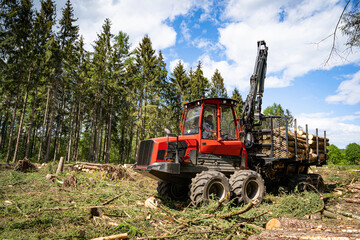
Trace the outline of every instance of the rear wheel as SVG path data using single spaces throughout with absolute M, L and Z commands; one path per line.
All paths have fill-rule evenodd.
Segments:
M 288 185 L 291 191 L 297 190 L 301 192 L 306 190 L 307 191 L 311 191 L 312 189 L 313 188 L 309 185 L 313 185 L 313 182 L 311 176 L 308 174 L 299 174 L 294 176 L 289 179 L 289 183 Z
M 315 188 L 321 193 L 323 193 L 325 190 L 325 186 L 322 176 L 318 174 L 309 174 L 312 180 L 312 183 Z
M 260 205 L 264 197 L 265 193 L 265 188 L 264 181 L 260 174 L 254 171 L 248 170 L 239 171 L 234 173 L 230 178 L 230 182 L 232 191 L 234 196 L 238 203 L 244 203 L 246 204 L 253 200 L 258 200 Z
M 183 185 L 170 183 L 159 181 L 158 184 L 157 190 L 159 196 L 166 199 L 179 200 L 183 200 L 187 198 L 188 196 L 189 188 L 187 185 Z
M 196 175 L 196 177 L 192 179 L 192 182 L 190 188 L 190 198 L 195 206 L 197 206 L 202 203 L 206 204 L 209 199 L 219 200 L 224 200 L 230 192 L 230 186 L 228 178 L 224 174 L 220 172 L 214 171 L 205 171 Z

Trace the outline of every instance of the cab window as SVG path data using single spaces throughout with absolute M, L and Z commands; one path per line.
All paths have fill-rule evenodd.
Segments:
M 202 126 L 202 138 L 205 139 L 217 139 L 217 135 L 216 112 L 216 105 L 214 104 L 205 104 L 204 109 L 203 119 Z
M 199 132 L 199 121 L 201 109 L 201 106 L 194 106 L 196 107 L 189 108 L 187 111 L 185 121 L 183 134 L 186 135 L 198 134 Z
M 227 105 L 221 105 L 221 111 L 222 115 L 221 124 L 222 122 L 221 128 L 220 135 L 223 140 L 237 140 L 235 124 L 233 110 L 231 106 Z

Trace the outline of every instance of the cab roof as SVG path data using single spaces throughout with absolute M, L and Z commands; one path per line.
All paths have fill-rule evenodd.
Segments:
M 224 104 L 229 104 L 234 105 L 236 106 L 239 102 L 236 100 L 228 98 L 203 98 L 205 99 L 200 99 L 184 104 L 185 109 L 186 108 L 195 105 L 199 105 L 203 103 L 201 102 L 216 102 Z

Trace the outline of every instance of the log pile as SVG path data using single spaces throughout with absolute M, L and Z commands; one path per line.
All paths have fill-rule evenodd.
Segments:
M 325 155 L 327 159 L 329 157 L 326 155 L 325 146 L 329 146 L 329 140 L 330 139 L 318 136 L 318 141 L 315 134 L 308 134 L 308 139 L 306 140 L 306 133 L 302 130 L 298 129 L 296 134 L 290 131 L 286 132 L 285 128 L 277 128 L 272 130 L 273 136 L 271 141 L 271 131 L 266 131 L 260 132 L 254 135 L 255 139 L 255 143 L 256 143 L 261 147 L 254 151 L 260 152 L 269 156 L 270 156 L 271 152 L 271 143 L 273 147 L 273 157 L 278 158 L 295 158 L 296 154 L 299 161 L 303 161 L 308 159 L 311 163 L 315 162 L 319 159 L 321 163 L 325 161 Z M 288 148 L 286 142 L 286 136 L 288 139 Z M 318 152 L 317 149 L 317 140 L 318 142 Z M 296 139 L 296 147 L 295 147 L 295 137 Z M 289 155 L 287 157 L 287 149 Z M 306 141 L 309 143 L 307 145 Z
M 82 171 L 92 173 L 97 172 L 101 172 L 106 175 L 107 178 L 111 180 L 120 180 L 125 179 L 129 180 L 134 181 L 135 179 L 134 173 L 127 168 L 126 168 L 121 165 L 105 164 L 101 164 L 82 162 L 78 162 L 73 166 L 73 170 L 78 171 Z

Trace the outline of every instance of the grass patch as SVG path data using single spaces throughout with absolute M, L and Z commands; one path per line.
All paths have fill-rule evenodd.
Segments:
M 6 169 L 0 169 L 0 239 L 89 239 L 104 236 L 126 233 L 132 238 L 139 237 L 157 237 L 165 235 L 172 236 L 176 239 L 202 239 L 206 237 L 210 239 L 224 239 L 231 234 L 239 238 L 245 238 L 260 231 L 255 228 L 241 223 L 250 221 L 253 225 L 263 227 L 269 219 L 275 217 L 279 218 L 285 216 L 302 217 L 315 211 L 322 205 L 318 194 L 311 192 L 273 195 L 267 194 L 263 203 L 253 208 L 244 214 L 228 219 L 223 219 L 218 216 L 238 211 L 243 207 L 228 204 L 218 208 L 216 201 L 212 201 L 206 206 L 200 208 L 186 207 L 189 202 L 165 201 L 158 200 L 163 209 L 148 209 L 143 206 L 144 201 L 151 196 L 156 195 L 156 181 L 137 175 L 136 181 L 119 180 L 109 181 L 101 172 L 88 173 L 72 173 L 66 172 L 57 176 L 58 180 L 62 181 L 72 174 L 77 178 L 77 188 L 63 188 L 61 183 L 49 181 L 45 179 L 46 174 L 53 172 L 56 167 L 51 163 L 37 172 L 23 173 Z M 320 173 L 324 173 L 326 183 L 333 181 L 340 185 L 359 179 L 358 166 L 347 166 L 343 167 L 335 166 L 319 168 Z M 89 206 L 98 206 L 118 195 L 118 197 L 102 208 L 105 214 L 118 223 L 117 227 L 101 221 L 96 221 L 90 216 Z M 205 218 L 210 215 L 216 213 L 217 216 L 195 222 L 191 222 L 196 219 Z M 49 208 L 70 208 L 66 210 L 44 211 Z M 188 227 L 181 229 L 181 221 L 190 222 Z M 5 204 L 8 200 L 13 204 Z

